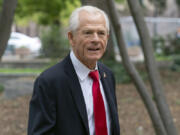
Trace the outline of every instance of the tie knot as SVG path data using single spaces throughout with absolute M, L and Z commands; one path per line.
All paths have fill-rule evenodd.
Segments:
M 98 81 L 99 79 L 99 77 L 98 70 L 94 70 L 96 71 L 91 71 L 89 74 L 90 77 L 94 80 Z

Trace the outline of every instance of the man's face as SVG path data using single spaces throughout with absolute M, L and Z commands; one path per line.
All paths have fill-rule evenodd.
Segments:
M 79 21 L 80 23 L 78 28 L 76 32 L 73 33 L 71 32 L 68 33 L 68 37 L 71 44 L 73 50 L 77 58 L 84 64 L 88 67 L 90 68 L 94 68 L 97 61 L 98 60 L 101 58 L 104 53 L 106 49 L 108 37 L 109 36 L 108 33 L 104 16 L 98 12 L 96 13 L 98 14 L 91 14 L 85 11 L 81 11 L 79 15 Z

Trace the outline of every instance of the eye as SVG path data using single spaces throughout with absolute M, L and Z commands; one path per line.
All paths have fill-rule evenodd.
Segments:
M 99 35 L 105 35 L 105 32 L 103 31 L 98 32 Z
M 85 36 L 86 35 L 88 35 L 92 34 L 92 31 L 84 31 Z

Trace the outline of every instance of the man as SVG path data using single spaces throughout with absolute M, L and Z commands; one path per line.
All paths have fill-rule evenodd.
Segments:
M 112 72 L 105 66 L 97 61 L 100 59 L 105 52 L 109 35 L 109 22 L 106 14 L 100 9 L 90 6 L 83 6 L 83 7 L 76 9 L 72 14 L 70 18 L 68 37 L 72 50 L 70 54 L 63 60 L 59 63 L 43 72 L 36 80 L 33 95 L 30 104 L 29 120 L 28 127 L 28 135 L 119 135 L 120 133 L 118 118 L 116 98 L 115 95 L 115 81 Z

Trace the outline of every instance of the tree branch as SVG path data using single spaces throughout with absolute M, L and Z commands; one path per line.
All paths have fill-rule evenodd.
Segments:
M 143 81 L 135 68 L 135 67 L 130 61 L 127 52 L 125 43 L 123 37 L 120 23 L 119 22 L 119 18 L 117 14 L 117 12 L 115 6 L 113 2 L 113 0 L 107 0 L 108 2 L 108 6 L 110 13 L 111 22 L 114 23 L 111 25 L 113 25 L 116 31 L 115 32 L 117 38 L 119 50 L 122 57 L 123 63 L 128 73 L 131 77 L 141 97 L 142 98 L 145 105 L 147 109 L 153 124 L 155 130 L 158 135 L 167 135 L 166 130 L 165 130 L 162 122 L 156 107 L 152 99 L 149 94 L 145 85 Z
M 10 35 L 11 30 L 11 26 L 13 21 L 14 14 L 17 3 L 17 0 L 5 0 L 3 1 L 3 5 L 2 12 L 0 18 L 0 60 L 6 48 L 7 43 Z
M 168 104 L 167 104 L 165 95 L 163 91 L 163 87 L 161 83 L 160 76 L 159 72 L 158 72 L 154 55 L 151 38 L 150 39 L 149 33 L 147 27 L 143 18 L 143 13 L 139 4 L 138 0 L 128 0 L 129 6 L 137 28 L 141 41 L 145 59 L 146 67 L 148 71 L 150 81 L 152 89 L 155 99 L 160 115 L 164 124 L 165 128 L 167 131 L 168 135 L 178 135 L 176 129 L 176 128 L 173 122 L 173 119 L 170 112 Z

